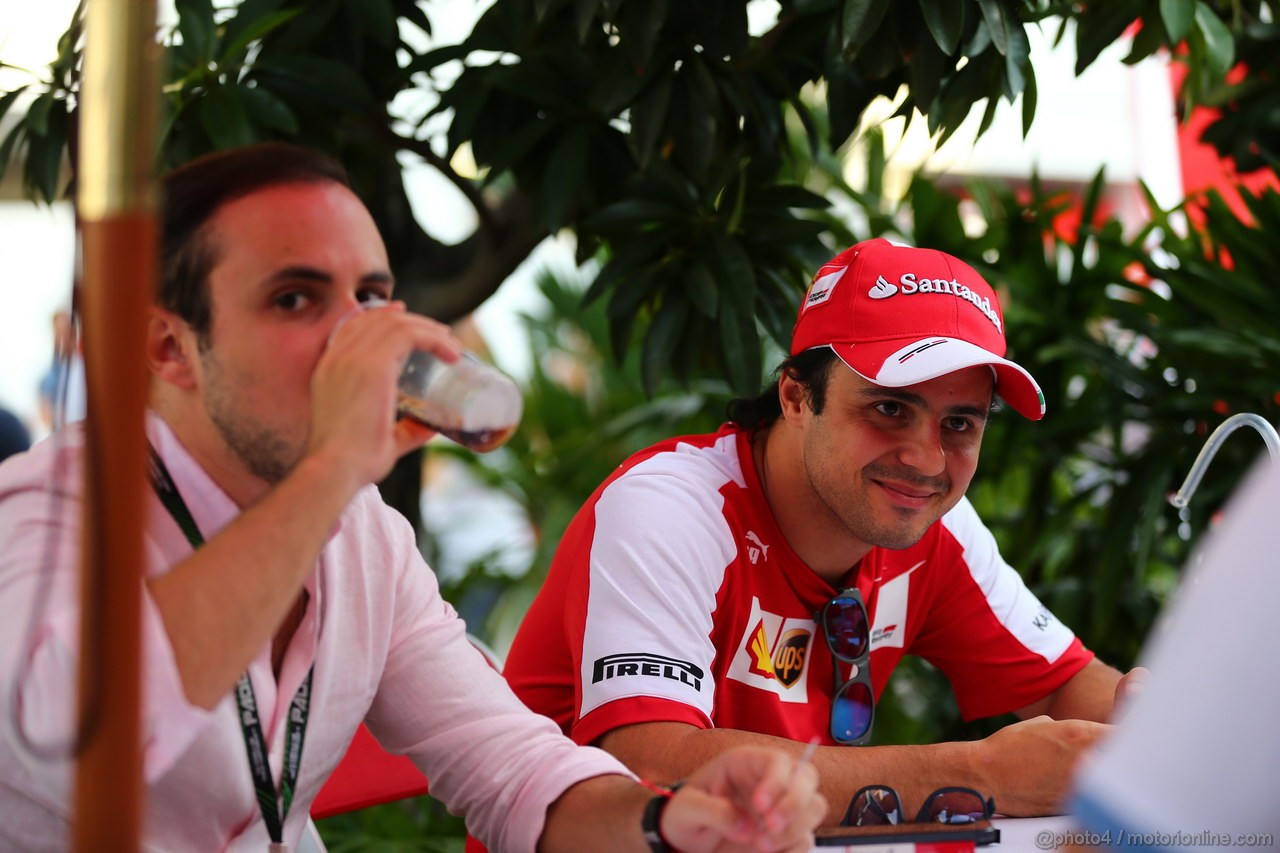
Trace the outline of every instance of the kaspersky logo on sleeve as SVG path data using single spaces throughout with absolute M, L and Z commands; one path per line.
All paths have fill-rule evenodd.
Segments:
M 992 307 L 988 298 L 981 296 L 965 285 L 955 280 L 920 278 L 914 273 L 908 272 L 900 276 L 897 284 L 892 283 L 880 275 L 867 293 L 868 297 L 875 300 L 887 299 L 899 294 L 906 296 L 921 294 L 946 295 L 969 302 L 987 318 L 997 330 L 1002 332 L 1002 325 L 1000 317 Z
M 787 618 L 761 609 L 758 598 L 753 597 L 751 611 L 742 636 L 736 647 L 727 675 L 731 679 L 773 693 L 786 702 L 803 703 L 808 701 L 807 689 L 808 661 L 816 629 L 816 623 L 810 619 Z

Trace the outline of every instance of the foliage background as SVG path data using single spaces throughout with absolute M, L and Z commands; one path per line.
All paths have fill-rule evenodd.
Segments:
M 886 94 L 942 139 L 974 108 L 989 122 L 998 99 L 1022 98 L 1024 124 L 1034 120 L 1037 93 L 1024 27 L 1041 26 L 1075 41 L 1080 71 L 1138 21 L 1129 59 L 1171 48 L 1188 66 L 1182 105 L 1212 104 L 1221 114 L 1206 135 L 1243 170 L 1275 167 L 1280 120 L 1276 4 L 1262 0 L 1116 0 L 1096 4 L 1019 0 L 787 0 L 766 32 L 750 34 L 741 0 L 497 0 L 461 43 L 423 47 L 434 4 L 407 0 L 181 0 L 177 28 L 159 35 L 168 46 L 161 167 L 213 150 L 261 138 L 300 139 L 341 156 L 386 237 L 401 292 L 415 309 L 447 319 L 461 318 L 488 297 L 543 237 L 567 228 L 576 236 L 583 278 L 543 280 L 551 310 L 529 320 L 534 370 L 526 388 L 526 420 L 507 449 L 484 459 L 433 445 L 518 502 L 538 534 L 529 570 L 513 578 L 482 559 L 447 589 L 476 632 L 500 645 L 541 581 L 561 531 L 591 489 L 627 454 L 669 434 L 715 427 L 730 396 L 755 391 L 778 359 L 807 278 L 827 256 L 859 239 L 886 233 L 966 257 L 1003 293 L 1011 354 L 1043 384 L 1051 413 L 1038 425 L 1007 415 L 993 421 L 970 496 L 1034 591 L 1108 662 L 1128 667 L 1190 548 L 1257 449 L 1242 438 L 1227 444 L 1185 520 L 1164 506 L 1209 430 L 1231 411 L 1255 411 L 1277 421 L 1279 201 L 1274 191 L 1252 200 L 1246 225 L 1218 198 L 1193 199 L 1197 217 L 1152 206 L 1150 225 L 1131 234 L 1103 206 L 1104 174 L 1081 192 L 977 180 L 957 188 L 919 174 L 901 199 L 884 191 L 885 153 L 874 132 L 859 136 L 859 118 L 872 99 Z M 69 191 L 59 166 L 76 148 L 81 25 L 76 19 L 53 66 L 22 89 L 0 95 L 0 112 L 17 118 L 0 142 L 0 169 L 20 167 L 31 196 L 48 201 Z M 980 736 L 1002 721 L 961 722 L 938 674 L 916 664 L 897 674 L 876 725 L 879 743 Z M 324 830 L 335 849 L 456 847 L 457 824 L 426 800 L 334 819 Z M 401 173 L 406 157 L 433 165 L 473 203 L 479 224 L 468 238 L 448 246 L 425 232 L 413 217 Z M 383 490 L 416 520 L 422 464 L 413 458 Z M 865 160 L 866 184 L 846 186 L 841 162 L 852 155 Z M 392 103 L 421 91 L 437 96 L 393 113 Z

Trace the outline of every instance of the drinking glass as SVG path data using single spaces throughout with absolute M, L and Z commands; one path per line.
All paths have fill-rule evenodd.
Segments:
M 400 416 L 411 419 L 477 452 L 488 452 L 504 444 L 518 425 L 522 412 L 522 395 L 512 379 L 467 351 L 456 363 L 448 364 L 427 352 L 415 350 L 408 359 L 400 377 L 397 411 Z
M 458 362 L 450 364 L 425 351 L 414 350 L 404 365 L 398 384 L 397 415 L 411 419 L 477 452 L 490 452 L 505 443 L 519 424 L 523 407 L 522 395 L 514 380 L 465 350 Z M 368 299 L 356 311 L 380 307 L 388 303 L 379 299 Z M 354 311 L 338 322 L 335 331 Z

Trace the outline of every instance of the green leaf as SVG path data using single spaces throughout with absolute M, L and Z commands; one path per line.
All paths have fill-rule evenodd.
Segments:
M 472 74 L 467 74 L 462 76 L 448 92 L 443 94 L 441 103 L 437 106 L 437 110 L 447 107 L 452 108 L 454 114 L 447 133 L 448 151 L 453 152 L 470 140 L 475 148 L 476 127 L 488 105 L 493 87 L 485 85 L 485 79 Z M 483 150 L 476 155 L 482 159 L 488 156 Z
M 854 54 L 860 46 L 868 42 L 880 26 L 889 7 L 889 0 L 844 0 L 841 21 L 842 49 L 847 57 Z
M 547 61 L 530 60 L 517 66 L 493 65 L 486 70 L 489 84 L 495 89 L 542 108 L 554 110 L 559 114 L 578 111 L 581 107 L 580 96 L 571 90 L 566 90 L 563 72 Z
M 1146 0 L 1108 0 L 1090 9 L 1090 14 L 1077 18 L 1075 74 L 1079 75 L 1093 62 L 1104 49 L 1118 40 L 1133 21 L 1145 11 Z
M 688 63 L 681 71 L 679 85 L 673 93 L 674 102 L 672 114 L 681 118 L 670 129 L 676 143 L 674 153 L 679 164 L 697 181 L 703 181 L 712 165 L 715 149 L 718 106 L 714 85 L 703 79 L 706 72 L 702 62 Z
M 744 243 L 757 247 L 775 247 L 786 252 L 794 251 L 799 247 L 809 248 L 820 244 L 821 237 L 833 231 L 825 222 L 812 219 L 801 218 L 787 211 L 781 217 L 775 212 L 769 215 L 754 210 L 744 218 L 744 227 L 736 232 Z
M 284 0 L 242 0 L 235 7 L 235 15 L 225 22 L 223 29 L 223 42 L 228 45 L 240 40 L 242 35 L 246 30 L 256 28 L 277 13 Z M 300 7 L 296 12 L 304 11 Z
M 305 97 L 310 97 L 343 109 L 361 110 L 373 104 L 374 98 L 368 86 L 352 66 L 318 56 L 292 54 L 259 60 L 255 67 L 258 74 L 275 77 L 281 82 Z
M 1203 0 L 1196 0 L 1194 19 L 1204 38 L 1210 72 L 1219 77 L 1224 76 L 1234 63 L 1234 41 L 1231 33 L 1226 25 Z
M 575 0 L 574 11 L 575 26 L 579 43 L 585 43 L 600 5 L 600 0 Z
M 72 84 L 72 77 L 79 74 L 79 61 L 83 47 L 85 2 L 79 2 L 76 6 L 67 30 L 58 38 L 56 59 L 50 64 L 50 69 L 53 73 L 55 84 L 68 89 Z
M 484 182 L 489 183 L 501 179 L 505 171 L 514 167 L 523 161 L 550 134 L 559 126 L 550 120 L 545 119 L 527 123 L 516 132 L 508 135 L 497 149 L 483 160 L 489 170 Z
M 26 167 L 26 189 L 33 196 L 37 196 L 50 203 L 59 196 L 58 182 L 66 152 L 68 117 L 66 101 L 55 100 L 48 112 L 45 133 L 40 141 L 29 137 Z
M 467 41 L 474 50 L 508 51 L 521 41 L 525 29 L 533 25 L 527 3 L 499 3 L 490 4 L 473 26 Z
M 6 93 L 0 99 L 0 119 L 3 119 L 17 99 L 30 87 L 28 84 Z
M 413 58 L 402 70 L 406 76 L 419 72 L 430 72 L 442 64 L 457 60 L 465 60 L 473 50 L 467 43 L 446 45 L 430 50 Z
M 988 98 L 986 107 L 985 108 L 976 133 L 976 137 L 980 137 L 989 130 L 993 122 L 999 103 L 998 98 Z M 1023 115 L 1025 124 L 1027 116 L 1025 109 L 1026 104 L 1024 102 L 1024 111 Z
M 631 110 L 631 130 L 628 136 L 628 143 L 641 169 L 647 167 L 666 122 L 670 105 L 674 74 L 665 71 L 656 80 L 651 88 L 641 96 Z
M 1091 229 L 1103 194 L 1106 188 L 1105 173 L 1105 167 L 1101 167 L 1097 172 L 1087 188 L 1081 207 L 1081 230 Z M 1082 253 L 1084 249 L 1083 241 L 1079 241 L 1077 248 Z
M 587 308 L 610 288 L 630 278 L 639 270 L 649 264 L 662 255 L 666 248 L 663 242 L 657 240 L 649 242 L 641 242 L 637 245 L 629 246 L 612 257 L 603 267 L 582 297 L 582 305 Z
M 1038 97 L 1038 90 L 1033 65 L 1028 63 L 1026 70 L 1026 76 L 1025 87 L 1022 93 L 1023 100 L 1022 105 L 1022 132 L 1025 139 L 1030 130 L 1036 113 Z M 996 103 L 993 99 L 992 104 Z
M 944 54 L 950 56 L 955 54 L 963 34 L 965 11 L 965 0 L 919 0 L 919 5 L 927 27 L 935 43 Z
M 567 133 L 556 146 L 548 162 L 544 176 L 543 188 L 546 200 L 545 209 L 548 229 L 553 233 L 565 225 L 580 194 L 587 163 L 589 134 L 585 126 L 577 126 Z
M 360 15 L 365 21 L 365 32 L 371 37 L 371 41 L 382 48 L 395 50 L 398 39 L 398 27 L 396 21 L 396 13 L 391 0 L 348 0 L 348 9 Z
M 1003 59 L 998 53 L 988 50 L 976 56 L 970 57 L 970 61 L 954 75 L 945 81 L 927 116 L 930 132 L 940 134 L 939 145 L 956 130 L 969 114 L 976 103 L 982 99 L 994 97 L 987 82 L 994 72 L 994 66 L 1003 65 Z
M 179 145 L 173 140 L 174 128 L 178 125 L 179 119 L 187 115 L 194 107 L 195 102 L 187 100 L 177 101 L 166 99 L 159 107 L 157 137 L 160 151 L 165 158 L 170 157 L 179 149 Z M 165 163 L 169 166 L 177 165 L 166 159 Z
M 291 136 L 298 133 L 299 127 L 296 117 L 287 104 L 264 87 L 239 86 L 236 91 L 249 118 L 258 125 L 278 131 Z
M 635 73 L 629 68 L 619 65 L 614 74 L 601 80 L 596 91 L 600 93 L 594 100 L 598 100 L 600 104 L 600 114 L 610 120 L 632 105 L 640 93 L 649 84 L 650 79 Z
M 858 128 L 861 116 L 874 95 L 867 83 L 850 68 L 840 65 L 827 71 L 827 119 L 832 125 L 827 142 L 835 150 L 847 141 Z
M 909 191 L 911 204 L 915 218 L 915 228 L 914 237 L 919 245 L 938 246 L 960 246 L 968 242 L 959 209 L 959 198 L 939 188 L 921 176 L 917 176 L 911 183 Z
M 615 290 L 606 309 L 606 315 L 610 322 L 614 358 L 619 365 L 626 360 L 626 347 L 641 305 L 648 301 L 659 284 L 660 277 L 654 268 L 648 268 L 640 272 Z
M 749 20 L 748 3 L 720 3 L 704 21 L 704 27 L 700 29 L 700 35 L 706 55 L 716 60 L 723 58 L 731 60 L 743 59 L 749 51 L 752 41 L 749 29 Z
M 622 15 L 619 27 L 621 42 L 632 67 L 639 73 L 644 73 L 650 68 L 654 48 L 658 35 L 666 21 L 667 11 L 667 0 L 648 0 L 644 3 L 627 3 L 622 6 Z
M 812 111 L 802 98 L 797 97 L 788 99 L 788 101 L 804 128 L 809 149 L 810 156 L 815 158 L 820 156 L 822 142 L 821 131 Z M 727 92 L 732 88 L 726 86 L 721 89 Z
M 921 104 L 930 104 L 936 95 L 948 65 L 948 59 L 931 38 L 920 32 L 908 69 L 912 96 Z
M 241 30 L 237 30 L 237 35 L 228 41 L 222 51 L 218 61 L 224 65 L 240 61 L 241 56 L 253 42 L 260 40 L 284 25 L 302 12 L 302 8 L 297 8 L 269 14 L 256 20 Z M 228 28 L 228 38 L 232 34 Z
M 730 310 L 722 310 L 719 315 L 720 345 L 727 376 L 735 392 L 745 396 L 759 392 L 762 357 L 760 342 L 753 315 L 746 315 Z
M 236 92 L 225 86 L 216 86 L 209 89 L 199 103 L 199 117 L 201 125 L 216 148 L 225 149 L 247 144 L 253 141 L 253 134 L 243 102 Z
M 825 196 L 811 191 L 798 184 L 788 184 L 780 183 L 755 190 L 752 195 L 751 202 L 752 207 L 780 208 L 825 209 L 831 205 Z
M 1015 22 L 1008 34 L 1006 43 L 1005 64 L 1004 95 L 1011 104 L 1023 90 L 1026 84 L 1026 76 L 1031 70 L 1029 39 L 1024 28 Z
M 7 172 L 12 153 L 23 138 L 27 136 L 27 128 L 25 124 L 20 123 L 13 126 L 9 133 L 0 145 L 0 176 Z
M 398 5 L 397 10 L 402 19 L 418 27 L 426 36 L 433 36 L 433 31 L 429 17 L 417 2 Z
M 1007 18 L 1005 10 L 999 0 L 977 0 L 992 43 L 1000 55 L 1007 56 L 1009 49 L 1009 37 L 1014 26 L 1019 26 L 1016 21 L 1011 23 Z
M 856 59 L 856 69 L 870 81 L 885 81 L 901 69 L 904 59 L 895 39 L 891 37 L 888 32 L 881 37 L 873 38 L 858 49 Z
M 681 294 L 668 291 L 646 334 L 641 356 L 641 366 L 643 386 L 648 396 L 654 396 L 665 373 L 670 367 L 672 355 L 680 338 L 686 327 L 690 304 Z
M 48 118 L 54 102 L 54 96 L 52 92 L 45 92 L 35 99 L 27 113 L 26 121 L 30 133 L 36 136 L 45 136 L 48 131 Z
M 1081 205 L 1081 215 L 1080 236 L 1072 247 L 1073 264 L 1074 268 L 1082 268 L 1086 250 L 1091 248 L 1096 249 L 1085 237 L 1093 230 L 1094 222 L 1102 195 L 1106 187 L 1105 176 L 1105 168 L 1100 168 L 1088 186 Z
M 215 29 L 212 0 L 176 0 L 175 7 L 179 17 L 178 30 L 182 37 L 183 43 L 199 62 L 207 62 L 213 58 L 213 47 L 215 36 Z
M 785 351 L 789 346 L 791 333 L 795 321 L 796 307 L 803 293 L 792 287 L 775 269 L 764 268 L 760 272 L 760 276 L 769 286 L 762 289 L 757 305 L 757 312 L 762 325 L 781 350 Z
M 1197 4 L 1196 0 L 1159 0 L 1160 16 L 1171 43 L 1175 45 L 1182 41 L 1188 33 L 1193 21 Z
M 865 142 L 867 147 L 866 192 L 871 198 L 878 199 L 883 197 L 884 189 L 884 181 L 887 168 L 887 156 L 883 131 L 879 128 L 874 128 L 865 135 Z
M 699 263 L 694 263 L 684 271 L 684 280 L 689 299 L 701 313 L 712 319 L 716 317 L 719 305 L 719 292 L 714 279 L 707 267 Z
M 637 230 L 641 230 L 655 222 L 674 219 L 684 213 L 668 203 L 636 198 L 627 198 L 606 207 L 583 220 L 581 224 L 585 229 L 606 235 L 619 234 L 623 235 Z
M 716 278 L 720 288 L 726 297 L 721 304 L 728 304 L 732 310 L 749 317 L 754 313 L 756 294 L 756 275 L 750 257 L 737 240 L 722 233 L 717 233 L 711 237 L 711 269 Z
M 1129 52 L 1122 61 L 1126 64 L 1133 65 L 1149 57 L 1166 48 L 1170 41 L 1162 21 L 1155 18 L 1149 20 L 1144 19 L 1141 26 L 1131 40 L 1131 46 Z
M 605 313 L 612 318 L 634 316 L 655 292 L 662 279 L 658 274 L 658 265 L 651 264 L 640 269 L 634 274 L 618 282 Z
M 763 80 L 752 80 L 743 89 L 749 103 L 748 109 L 744 115 L 754 130 L 755 144 L 759 150 L 769 152 L 778 150 L 786 138 L 782 112 L 776 97 Z

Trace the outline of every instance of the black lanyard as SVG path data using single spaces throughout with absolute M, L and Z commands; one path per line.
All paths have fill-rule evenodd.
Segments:
M 266 745 L 251 681 L 247 670 L 238 680 L 235 691 L 239 720 L 244 738 L 250 771 L 256 795 L 273 847 L 283 846 L 283 825 L 293 799 L 298 777 L 309 713 L 309 704 L 314 668 L 314 664 L 292 699 L 287 722 L 284 763 L 279 795 L 271 777 Z M 178 525 L 194 549 L 198 549 L 205 541 L 164 464 L 153 447 L 149 447 L 149 473 L 151 484 L 161 502 Z

